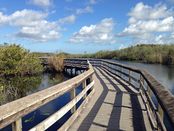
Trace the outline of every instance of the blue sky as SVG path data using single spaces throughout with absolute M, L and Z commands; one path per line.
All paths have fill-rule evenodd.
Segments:
M 15 0 L 11 1 L 7 0 L 1 0 L 0 5 L 0 43 L 15 43 L 20 44 L 24 47 L 32 51 L 51 52 L 62 51 L 72 53 L 83 53 L 85 52 L 90 53 L 102 50 L 111 50 L 124 48 L 132 45 L 139 44 L 153 43 L 154 44 L 169 44 L 174 43 L 174 0 L 102 0 Z

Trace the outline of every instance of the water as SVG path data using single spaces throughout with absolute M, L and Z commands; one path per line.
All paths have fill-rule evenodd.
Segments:
M 116 61 L 118 62 L 132 66 L 138 68 L 147 70 L 150 74 L 151 74 L 163 85 L 170 90 L 173 95 L 174 93 L 174 65 L 169 65 L 153 64 L 147 64 L 135 62 L 120 61 Z
M 46 73 L 39 76 L 25 77 L 17 77 L 5 79 L 4 78 L 0 78 L 0 84 L 1 90 L 0 101 L 1 105 L 20 98 L 33 93 L 50 87 L 54 85 L 62 82 L 70 78 L 61 74 L 54 74 L 56 75 Z M 65 94 L 54 100 L 36 110 L 23 117 L 22 120 L 23 129 L 24 131 L 28 130 L 32 127 L 36 125 L 45 119 L 49 116 L 57 111 L 66 104 L 70 101 L 70 93 L 65 93 Z M 69 111 L 66 115 L 57 122 L 50 128 L 48 130 L 52 131 L 53 130 L 57 130 L 71 115 L 71 113 Z M 11 125 L 2 130 L 9 131 L 11 130 Z M 80 88 L 77 88 L 76 92 L 79 93 L 81 89 Z M 3 92 L 2 90 L 3 88 Z

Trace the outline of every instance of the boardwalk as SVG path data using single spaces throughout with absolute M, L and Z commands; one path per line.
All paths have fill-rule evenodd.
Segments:
M 154 130 L 158 130 L 165 131 L 174 129 L 174 97 L 167 88 L 162 85 L 151 75 L 146 71 L 124 65 L 111 61 L 93 59 L 95 60 L 77 59 L 64 59 L 64 69 L 65 73 L 77 76 L 59 84 L 9 103 L 0 106 L 0 130 L 9 125 L 12 125 L 12 131 L 23 131 L 23 117 L 33 111 L 53 100 L 58 98 L 66 93 L 70 93 L 70 101 L 60 109 L 38 124 L 30 128 L 30 131 L 42 131 L 48 129 L 58 121 L 67 113 L 71 113 L 71 115 L 61 127 L 57 127 L 58 130 L 63 131 L 69 130 L 70 131 L 111 131 L 124 130 L 133 131 L 131 130 L 140 131 L 145 130 L 149 131 Z M 78 94 L 75 90 L 79 87 L 82 87 L 82 91 Z M 77 106 L 80 101 L 82 102 L 79 107 Z
M 81 114 L 69 129 L 69 131 L 78 131 L 76 130 L 85 131 L 90 130 L 90 131 L 119 130 L 148 130 L 148 131 L 152 130 L 148 118 L 146 109 L 138 90 L 130 86 L 122 80 L 105 70 L 100 68 L 95 68 L 95 73 L 94 78 L 95 82 L 95 86 L 94 86 L 96 91 L 94 95 L 90 101 L 84 109 Z

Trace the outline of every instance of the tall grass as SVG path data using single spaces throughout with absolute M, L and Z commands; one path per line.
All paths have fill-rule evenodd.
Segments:
M 63 54 L 57 54 L 59 55 L 55 55 L 48 58 L 48 64 L 50 69 L 55 71 L 58 72 L 62 72 L 64 68 L 64 59 L 67 57 Z

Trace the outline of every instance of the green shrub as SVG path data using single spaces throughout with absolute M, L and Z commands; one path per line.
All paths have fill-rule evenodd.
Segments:
M 43 69 L 41 63 L 41 61 L 36 56 L 32 54 L 27 50 L 23 48 L 18 45 L 12 44 L 14 45 L 6 45 L 0 48 L 0 74 L 3 75 L 20 75 L 33 74 L 41 72 Z

